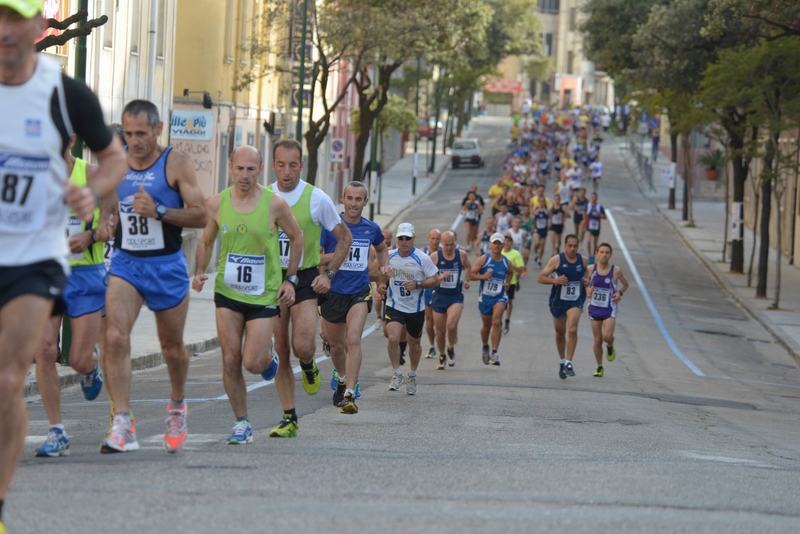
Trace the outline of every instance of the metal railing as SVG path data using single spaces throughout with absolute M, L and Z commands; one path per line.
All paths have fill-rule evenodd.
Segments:
M 630 136 L 629 135 L 628 141 L 630 153 L 632 154 L 636 162 L 639 175 L 640 182 L 647 185 L 650 191 L 656 192 L 656 189 L 653 183 L 653 165 L 649 157 L 644 154 L 641 144 L 641 140 L 637 140 Z

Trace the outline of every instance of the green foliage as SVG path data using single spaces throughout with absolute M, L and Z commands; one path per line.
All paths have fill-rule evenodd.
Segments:
M 378 116 L 379 133 L 385 136 L 389 136 L 392 129 L 402 132 L 415 132 L 418 120 L 405 98 L 392 94 L 388 96 L 388 100 L 381 110 Z M 361 134 L 360 121 L 360 109 L 356 107 L 351 110 L 351 121 L 350 130 L 357 134 Z M 372 110 L 378 105 L 374 102 Z
M 550 76 L 555 70 L 555 66 L 552 57 L 546 56 L 536 56 L 529 59 L 525 67 L 528 77 L 533 80 L 542 81 L 548 81 Z
M 513 101 L 513 94 L 509 93 L 484 93 L 483 96 L 484 100 L 489 104 L 500 104 L 511 105 Z
M 725 155 L 723 151 L 719 149 L 715 149 L 697 158 L 696 163 L 706 167 L 711 170 L 717 169 L 723 166 L 725 162 Z

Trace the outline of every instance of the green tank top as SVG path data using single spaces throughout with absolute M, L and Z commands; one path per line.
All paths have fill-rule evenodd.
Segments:
M 320 264 L 320 252 L 321 226 L 313 222 L 310 204 L 314 186 L 306 183 L 300 198 L 291 209 L 304 238 L 304 249 L 299 266 L 299 270 L 315 268 Z M 281 252 L 281 266 L 284 270 L 288 268 L 289 254 L 289 241 L 284 232 L 280 230 Z M 272 192 L 274 183 L 267 188 Z
M 104 242 L 96 242 L 88 247 L 83 253 L 70 254 L 69 261 L 71 266 L 83 266 L 98 265 L 103 263 L 104 249 Z M 69 215 L 67 231 L 67 238 L 84 231 L 98 228 L 100 217 L 100 209 L 98 205 L 94 211 L 93 222 L 89 225 L 78 218 L 72 210 L 69 211 Z M 70 179 L 77 187 L 85 187 L 87 184 L 87 178 L 86 174 L 87 162 L 81 159 L 76 159 L 73 168 Z
M 521 220 L 520 227 L 525 230 L 529 232 L 527 233 L 532 233 L 533 223 L 533 217 L 530 217 L 528 221 L 527 222 L 523 219 L 525 218 L 520 217 L 520 222 Z
M 261 197 L 255 209 L 245 214 L 236 211 L 231 200 L 231 187 L 220 192 L 219 222 L 221 245 L 220 259 L 215 282 L 215 292 L 238 302 L 258 306 L 279 306 L 277 294 L 282 282 L 280 263 L 278 234 L 269 230 L 269 208 L 273 192 L 266 189 L 262 190 Z

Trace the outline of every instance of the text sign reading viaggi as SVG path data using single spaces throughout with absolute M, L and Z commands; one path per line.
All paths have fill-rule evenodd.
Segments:
M 178 110 L 173 111 L 170 132 L 171 139 L 182 139 L 202 141 L 210 141 L 213 137 L 213 114 L 209 112 Z

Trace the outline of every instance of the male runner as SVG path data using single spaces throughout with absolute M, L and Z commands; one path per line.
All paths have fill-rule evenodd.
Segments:
M 222 354 L 224 387 L 236 419 L 228 444 L 244 444 L 253 442 L 252 428 L 247 417 L 247 393 L 241 365 L 254 374 L 266 373 L 275 358 L 270 347 L 275 318 L 279 313 L 279 303 L 290 304 L 294 299 L 294 286 L 297 282 L 296 274 L 303 248 L 303 237 L 288 205 L 283 199 L 258 184 L 258 178 L 263 170 L 263 157 L 255 147 L 245 145 L 237 148 L 231 154 L 229 165 L 232 186 L 206 200 L 209 219 L 196 252 L 196 269 L 192 287 L 199 293 L 208 277 L 205 273 L 219 232 L 221 244 L 215 286 L 216 325 Z M 290 241 L 290 253 L 286 279 L 281 282 L 279 226 Z
M 189 364 L 189 355 L 183 343 L 183 333 L 189 302 L 189 281 L 185 256 L 181 248 L 181 228 L 203 228 L 208 220 L 203 195 L 197 182 L 192 161 L 187 155 L 157 142 L 163 128 L 156 106 L 147 100 L 133 100 L 123 108 L 122 121 L 127 143 L 128 171 L 117 191 L 120 218 L 115 237 L 115 248 L 106 297 L 107 322 L 105 372 L 109 395 L 114 404 L 115 413 L 110 431 L 101 444 L 101 453 L 134 451 L 139 449 L 134 419 L 130 415 L 131 358 L 130 335 L 140 309 L 144 302 L 155 314 L 160 344 L 169 372 L 172 389 L 171 397 L 167 404 L 167 426 L 163 441 L 166 452 L 177 453 L 184 448 L 187 437 L 187 408 L 184 398 L 185 383 Z
M 424 289 L 425 317 L 425 327 L 430 345 L 429 351 L 426 355 L 426 359 L 432 359 L 436 357 L 435 327 L 434 322 L 433 311 L 431 305 L 431 300 L 433 296 L 434 289 Z M 441 249 L 441 232 L 437 229 L 433 229 L 429 232 L 428 239 L 428 245 L 423 248 L 423 252 L 430 256 Z
M 504 335 L 509 333 L 510 327 L 510 320 L 513 310 L 513 304 L 515 292 L 520 288 L 518 278 L 524 271 L 524 260 L 515 244 L 514 239 L 510 232 L 506 232 L 502 254 L 508 259 L 512 273 L 513 272 L 507 292 L 508 296 L 508 305 L 502 331 Z
M 80 383 L 84 397 L 88 400 L 96 399 L 102 388 L 102 375 L 97 355 L 96 346 L 99 336 L 101 318 L 104 308 L 106 287 L 104 281 L 106 270 L 103 261 L 104 242 L 108 240 L 111 229 L 100 221 L 108 221 L 109 214 L 115 210 L 116 196 L 112 194 L 103 199 L 102 208 L 95 208 L 92 223 L 84 223 L 71 210 L 67 230 L 70 252 L 69 261 L 72 272 L 68 279 L 61 301 L 56 304 L 40 349 L 36 357 L 36 376 L 45 410 L 51 425 L 45 443 L 35 451 L 35 455 L 41 457 L 56 457 L 69 454 L 69 439 L 62 421 L 60 405 L 60 380 L 55 366 L 58 355 L 59 335 L 64 311 L 69 316 L 72 332 L 69 365 L 82 376 Z M 73 134 L 64 156 L 71 181 L 78 187 L 84 187 L 97 170 L 97 165 L 88 165 L 86 161 L 74 157 L 71 151 L 77 136 Z
M 400 366 L 400 337 L 404 326 L 407 330 L 410 366 L 406 391 L 409 396 L 417 393 L 416 372 L 421 356 L 421 337 L 425 318 L 423 296 L 423 289 L 438 287 L 439 283 L 438 270 L 428 255 L 414 247 L 415 235 L 414 227 L 409 223 L 401 223 L 397 230 L 397 248 L 389 253 L 389 261 L 392 272 L 387 291 L 385 286 L 381 285 L 380 290 L 387 293 L 387 302 L 384 320 L 387 324 L 388 342 L 388 352 L 394 373 L 388 390 L 397 391 L 405 381 Z
M 463 289 L 469 289 L 469 275 L 471 267 L 466 250 L 456 249 L 456 237 L 453 231 L 446 231 L 441 238 L 442 248 L 430 257 L 439 270 L 439 286 L 434 291 L 431 305 L 436 325 L 436 339 L 439 352 L 439 361 L 437 369 L 444 370 L 446 361 L 445 354 L 445 337 L 447 337 L 447 364 L 452 368 L 455 364 L 455 358 L 454 347 L 456 343 L 458 333 L 457 328 L 463 309 Z
M 601 226 L 601 219 L 607 219 L 604 207 L 598 203 L 598 197 L 597 193 L 592 193 L 591 197 L 586 209 L 586 228 L 588 232 L 588 241 L 589 265 L 593 264 L 595 260 L 594 255 L 598 245 Z
M 618 304 L 628 287 L 628 283 L 621 269 L 617 266 L 608 264 L 613 251 L 609 244 L 603 242 L 596 251 L 598 263 L 588 267 L 589 286 L 587 290 L 587 296 L 589 300 L 588 312 L 594 337 L 594 352 L 597 364 L 597 368 L 593 376 L 602 377 L 604 373 L 602 363 L 603 351 L 602 343 L 606 343 L 608 362 L 614 361 L 616 355 L 616 351 L 613 345 L 616 316 Z
M 478 307 L 482 322 L 481 336 L 483 345 L 482 360 L 485 365 L 491 364 L 499 366 L 500 362 L 497 352 L 500 342 L 503 313 L 506 308 L 508 301 L 507 293 L 513 273 L 508 260 L 502 254 L 505 238 L 501 233 L 495 233 L 490 237 L 491 251 L 477 259 L 471 270 L 470 279 L 481 281 L 479 290 Z M 489 348 L 489 337 L 491 331 L 492 346 L 490 355 Z
M 490 237 L 494 232 L 494 218 L 489 216 L 485 222 L 485 229 L 479 238 L 476 238 L 475 245 L 476 257 L 490 252 L 490 243 L 489 241 Z
M 551 249 L 553 255 L 560 253 L 561 243 L 561 239 L 564 228 L 564 220 L 569 217 L 569 212 L 566 207 L 566 203 L 562 202 L 558 196 L 554 196 L 553 205 L 550 215 L 550 221 L 549 225 L 551 240 Z
M 295 380 L 292 370 L 291 351 L 299 358 L 304 389 L 311 396 L 319 391 L 321 380 L 314 356 L 316 348 L 317 295 L 327 293 L 339 267 L 349 253 L 352 237 L 346 225 L 341 219 L 332 201 L 323 191 L 300 179 L 303 168 L 302 145 L 295 140 L 285 139 L 274 143 L 272 165 L 278 180 L 267 189 L 286 199 L 304 236 L 304 248 L 297 274 L 299 281 L 295 288 L 295 302 L 290 306 L 281 304 L 281 313 L 274 330 L 275 350 L 279 354 L 280 364 L 276 378 L 276 387 L 284 412 L 283 420 L 270 433 L 270 437 L 295 437 L 298 427 L 294 395 Z M 324 274 L 317 272 L 320 261 L 320 238 L 322 226 L 331 231 L 338 240 L 337 246 Z M 281 241 L 281 267 L 285 270 L 288 266 L 288 250 L 283 236 L 279 236 Z M 291 321 L 291 346 L 289 336 L 289 325 Z
M 23 397 L 26 374 L 43 336 L 56 299 L 60 297 L 66 282 L 68 248 L 64 228 L 69 207 L 84 221 L 91 221 L 97 202 L 94 197 L 112 194 L 125 171 L 124 153 L 105 125 L 98 98 L 84 85 L 61 74 L 61 67 L 48 57 L 36 53 L 35 44 L 46 28 L 41 0 L 1 0 L 0 5 L 0 112 L 3 124 L 0 134 L 0 177 L 4 192 L 0 197 L 0 383 L 0 534 L 5 532 L 2 517 L 3 504 L 24 445 L 27 432 L 27 413 Z M 85 142 L 98 159 L 98 172 L 86 187 L 78 187 L 69 181 L 63 154 L 73 129 Z
M 538 283 L 552 286 L 549 302 L 550 309 L 556 334 L 556 344 L 560 359 L 559 377 L 563 380 L 570 376 L 575 376 L 572 361 L 577 343 L 578 325 L 586 297 L 587 271 L 586 260 L 578 252 L 578 238 L 573 234 L 568 234 L 565 239 L 565 251 L 552 257 L 547 263 L 538 277 Z M 554 272 L 558 277 L 550 277 Z
M 550 218 L 550 213 L 552 208 L 552 204 L 549 205 L 545 202 L 539 202 L 534 209 L 533 217 L 535 229 L 534 238 L 534 246 L 535 260 L 540 267 L 544 257 L 548 233 L 548 226 Z M 546 199 L 548 203 L 550 199 Z
M 593 188 L 595 192 L 598 190 L 599 185 L 602 178 L 602 173 L 603 163 L 597 159 L 590 164 L 591 175 L 592 173 Z
M 362 360 L 361 338 L 366 320 L 372 305 L 372 288 L 369 271 L 370 249 L 374 247 L 381 269 L 382 276 L 388 278 L 391 273 L 388 263 L 388 250 L 381 229 L 377 224 L 362 217 L 362 213 L 369 200 L 367 190 L 363 183 L 355 181 L 346 185 L 342 197 L 344 211 L 341 216 L 353 237 L 348 257 L 342 264 L 321 306 L 321 312 L 330 349 L 332 362 L 339 375 L 338 386 L 333 395 L 333 405 L 341 407 L 342 414 L 357 414 L 358 409 L 355 403 L 355 392 Z M 329 240 L 336 239 L 331 233 Z
M 467 197 L 462 204 L 462 210 L 464 213 L 464 221 L 466 232 L 466 245 L 465 249 L 468 253 L 477 237 L 480 220 L 483 212 L 483 204 L 477 201 L 477 192 L 470 190 L 467 195 Z

